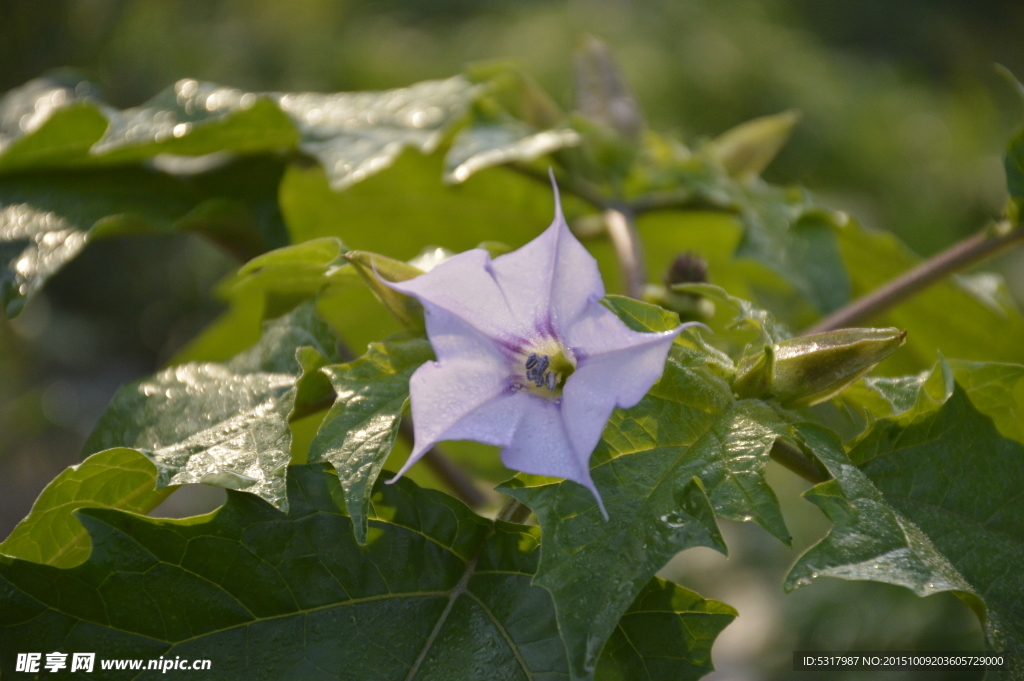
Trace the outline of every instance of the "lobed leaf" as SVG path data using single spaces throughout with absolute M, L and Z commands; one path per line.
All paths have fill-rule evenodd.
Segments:
M 409 399 L 409 381 L 413 372 L 435 356 L 430 343 L 424 338 L 394 338 L 380 344 L 371 344 L 366 355 L 348 364 L 328 366 L 322 370 L 330 379 L 337 397 L 310 446 L 309 462 L 328 461 L 334 466 L 344 493 L 345 507 L 351 517 L 358 544 L 367 542 L 366 526 L 372 489 L 394 445 L 404 409 Z
M 281 162 L 268 160 L 244 165 L 230 165 L 198 177 L 176 177 L 141 169 L 127 169 L 78 172 L 25 173 L 14 176 L 0 176 L 0 301 L 8 318 L 17 315 L 28 298 L 93 240 L 129 234 L 165 233 L 176 231 L 201 233 L 244 260 L 285 241 L 284 226 L 273 195 L 282 173 Z
M 89 536 L 75 515 L 78 510 L 92 507 L 117 509 L 137 513 L 147 513 L 161 503 L 177 487 L 171 486 L 156 489 L 157 469 L 151 461 L 135 450 L 119 448 L 95 453 L 81 463 L 68 468 L 47 485 L 35 502 L 28 516 L 19 523 L 5 541 L 0 544 L 0 554 L 63 568 L 73 567 L 83 562 L 91 551 Z
M 368 545 L 356 544 L 350 521 L 337 507 L 343 493 L 336 479 L 317 466 L 294 467 L 289 478 L 290 509 L 287 516 L 250 495 L 229 492 L 226 505 L 209 516 L 183 520 L 151 519 L 105 509 L 90 509 L 80 513 L 96 548 L 86 564 L 67 570 L 0 557 L 0 646 L 4 650 L 97 650 L 99 657 L 211 659 L 213 679 L 299 677 L 393 681 L 417 679 L 532 679 L 552 681 L 569 675 L 548 592 L 530 584 L 539 548 L 539 529 L 482 519 L 454 499 L 403 480 L 394 486 L 378 486 L 373 498 Z M 673 670 L 688 669 L 691 678 L 710 668 L 706 651 L 714 637 L 734 616 L 729 607 L 660 581 L 653 583 L 623 622 L 623 632 L 670 623 L 662 635 L 666 649 L 608 656 L 611 679 L 625 665 L 647 665 L 651 681 L 670 681 Z M 0 655 L 1 673 L 13 674 L 14 655 Z M 140 672 L 128 671 L 108 678 L 137 678 Z
M 551 591 L 574 677 L 587 678 L 594 673 L 598 655 L 626 610 L 654 574 L 676 553 L 692 546 L 706 546 L 726 552 L 713 515 L 741 521 L 754 521 L 788 544 L 789 536 L 774 494 L 763 478 L 770 450 L 786 426 L 771 407 L 759 400 L 734 400 L 728 381 L 719 374 L 719 355 L 677 344 L 670 352 L 664 375 L 637 407 L 614 412 L 591 459 L 591 473 L 611 518 L 605 522 L 591 493 L 576 483 L 519 475 L 500 488 L 529 506 L 536 513 L 546 538 L 536 582 Z M 635 322 L 640 316 L 635 311 L 621 314 Z M 618 313 L 616 298 L 606 301 Z M 629 308 L 644 305 L 633 300 Z
M 881 421 L 851 449 L 848 462 L 836 444 L 817 436 L 815 443 L 803 432 L 812 449 L 837 478 L 812 489 L 807 495 L 836 524 L 829 536 L 799 560 L 787 582 L 792 587 L 822 575 L 887 582 L 909 587 L 920 595 L 951 589 L 971 606 L 984 624 L 989 644 L 1016 659 L 1010 678 L 1020 678 L 1024 647 L 1024 584 L 1017 573 L 1024 556 L 1024 445 L 1001 434 L 994 423 L 972 403 L 973 396 L 953 381 L 948 365 L 941 365 L 930 380 L 918 380 L 917 402 L 907 410 Z M 983 378 L 1009 374 L 995 368 L 966 364 L 960 369 Z M 990 399 L 992 390 L 1006 387 L 983 380 L 973 386 L 980 402 Z
M 267 324 L 260 342 L 227 363 L 191 363 L 176 366 L 120 389 L 86 444 L 86 453 L 117 447 L 132 447 L 142 452 L 157 466 L 157 487 L 190 483 L 202 483 L 251 492 L 282 508 L 286 507 L 285 474 L 291 458 L 289 418 L 295 408 L 301 367 L 295 356 L 300 348 L 309 347 L 324 357 L 334 357 L 331 334 L 316 317 L 312 303 L 307 303 L 288 315 Z

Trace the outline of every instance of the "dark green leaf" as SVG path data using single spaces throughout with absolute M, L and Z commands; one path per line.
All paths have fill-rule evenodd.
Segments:
M 984 600 L 988 608 L 987 632 L 992 645 L 1015 655 L 1019 664 L 1024 664 L 1024 580 L 1020 580 L 1019 569 L 1024 560 L 1024 444 L 1002 436 L 989 418 L 979 412 L 962 389 L 957 386 L 946 403 L 936 411 L 926 414 L 907 425 L 896 422 L 879 426 L 850 452 L 851 459 L 878 486 L 889 505 L 916 524 Z
M 799 424 L 796 429 L 801 442 L 810 449 L 834 477 L 806 492 L 804 496 L 820 508 L 835 526 L 825 538 L 802 555 L 785 580 L 787 591 L 806 585 L 818 577 L 836 577 L 841 579 L 880 581 L 904 586 L 922 597 L 941 591 L 957 591 L 968 598 L 975 599 L 972 589 L 918 528 L 891 508 L 867 475 L 851 463 L 834 434 L 818 426 Z
M 0 554 L 65 568 L 80 564 L 89 556 L 91 546 L 87 532 L 74 514 L 78 509 L 91 507 L 110 508 L 145 514 L 161 503 L 176 488 L 172 486 L 156 489 L 157 470 L 152 462 L 134 449 L 111 449 L 94 454 L 78 465 L 68 468 L 47 485 L 34 504 L 28 516 L 17 525 L 11 534 L 0 546 Z
M 313 303 L 307 303 L 288 315 L 267 324 L 263 336 L 255 346 L 226 363 L 191 363 L 176 366 L 120 389 L 86 445 L 87 454 L 118 446 L 138 449 L 157 465 L 157 487 L 189 483 L 204 483 L 251 492 L 282 508 L 285 504 L 285 473 L 291 457 L 289 419 L 295 405 L 300 366 L 296 359 L 296 350 L 307 345 L 325 357 L 333 356 L 331 333 L 315 316 Z
M 403 480 L 394 486 L 379 485 L 374 495 L 368 545 L 356 544 L 349 519 L 337 508 L 343 493 L 335 478 L 316 466 L 293 467 L 289 480 L 290 511 L 287 516 L 249 495 L 229 491 L 227 505 L 209 516 L 180 520 L 151 519 L 104 509 L 87 509 L 79 515 L 93 538 L 94 551 L 86 564 L 66 570 L 0 557 L 0 643 L 4 650 L 95 651 L 102 658 L 211 659 L 210 678 L 310 678 L 395 681 L 417 679 L 490 681 L 496 679 L 552 681 L 568 677 L 567 663 L 547 591 L 530 583 L 540 546 L 538 528 L 483 520 L 454 499 Z M 668 624 L 662 640 L 679 664 L 657 658 L 653 650 L 640 648 L 653 681 L 671 681 L 674 668 L 708 669 L 707 646 L 734 613 L 728 607 L 659 581 L 647 589 L 622 624 L 626 633 Z M 625 665 L 637 665 L 637 658 L 619 650 L 611 661 L 610 679 Z M 158 671 L 127 671 L 104 678 L 156 678 Z M 0 656 L 2 674 L 13 674 L 14 655 Z
M 791 587 L 820 576 L 881 581 L 907 586 L 920 595 L 946 590 L 954 591 L 974 609 L 984 624 L 991 647 L 1015 656 L 1018 665 L 1010 675 L 1016 679 L 1024 670 L 1019 666 L 1024 650 L 1024 583 L 1017 572 L 1024 559 L 1024 444 L 1001 435 L 990 418 L 978 411 L 967 391 L 952 382 L 952 371 L 942 364 L 930 380 L 919 380 L 918 401 L 909 409 L 881 421 L 851 450 L 848 462 L 836 442 L 804 428 L 803 439 L 837 478 L 811 489 L 808 496 L 836 525 L 831 534 L 800 559 L 788 581 Z M 982 401 L 991 396 L 992 384 L 983 380 L 974 388 Z M 1003 373 L 969 366 L 961 368 L 983 378 Z
M 94 239 L 127 234 L 190 231 L 202 233 L 245 260 L 285 240 L 283 224 L 273 196 L 282 173 L 282 163 L 270 160 L 228 166 L 197 177 L 174 177 L 141 169 L 19 174 L 15 176 L 0 176 L 0 301 L 9 317 L 18 314 L 28 297 Z
M 593 672 L 598 654 L 624 612 L 650 578 L 677 552 L 698 545 L 726 551 L 712 516 L 757 522 L 783 541 L 790 541 L 776 498 L 763 476 L 775 438 L 787 430 L 773 409 L 759 400 L 735 401 L 728 383 L 719 373 L 718 356 L 678 344 L 671 349 L 664 376 L 635 408 L 614 412 L 591 459 L 591 472 L 611 519 L 604 521 L 591 494 L 577 483 L 519 475 L 501 489 L 533 508 L 545 533 L 545 548 L 536 581 L 551 591 L 575 676 L 584 678 Z M 623 318 L 638 319 L 637 313 L 624 313 Z
M 596 681 L 654 681 L 660 679 L 675 681 L 687 681 L 700 678 L 711 670 L 711 648 L 715 638 L 737 615 L 734 609 L 722 603 L 701 598 L 698 594 L 655 577 L 644 588 L 623 616 L 604 649 L 595 674 Z
M 366 544 L 366 520 L 369 510 L 371 491 L 395 442 L 404 409 L 409 397 L 409 381 L 413 372 L 425 362 L 435 358 L 430 343 L 422 338 L 392 340 L 370 345 L 366 356 L 348 364 L 325 367 L 324 371 L 331 381 L 337 398 L 310 447 L 309 462 L 328 461 L 336 468 L 358 543 Z

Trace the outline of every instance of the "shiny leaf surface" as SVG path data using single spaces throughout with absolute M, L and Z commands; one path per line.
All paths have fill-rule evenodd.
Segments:
M 86 445 L 87 453 L 115 447 L 130 447 L 140 450 L 157 465 L 157 486 L 202 483 L 249 491 L 280 507 L 285 507 L 285 472 L 291 458 L 288 420 L 295 406 L 300 367 L 295 354 L 301 347 L 311 347 L 322 356 L 333 356 L 331 334 L 317 318 L 310 302 L 288 315 L 267 324 L 262 337 L 255 346 L 226 363 L 191 363 L 176 366 L 120 389 Z
M 790 541 L 776 498 L 763 476 L 773 442 L 786 429 L 773 409 L 759 400 L 734 400 L 728 382 L 720 375 L 717 355 L 679 344 L 672 347 L 663 377 L 635 408 L 614 412 L 591 459 L 591 472 L 611 519 L 604 521 L 590 492 L 576 483 L 519 475 L 501 489 L 529 506 L 537 514 L 546 541 L 536 581 L 551 592 L 575 677 L 585 678 L 593 673 L 598 654 L 626 609 L 653 575 L 676 553 L 696 545 L 726 551 L 713 516 L 756 522 L 783 541 Z M 621 314 L 635 323 L 640 316 L 635 311 Z M 608 301 L 618 312 L 615 298 Z M 633 300 L 631 308 L 644 305 Z M 655 308 L 650 317 L 660 318 Z
M 366 355 L 350 363 L 325 367 L 323 371 L 330 379 L 337 397 L 310 447 L 309 462 L 328 461 L 336 469 L 358 542 L 363 545 L 367 542 L 366 527 L 372 489 L 394 445 L 404 409 L 409 399 L 409 378 L 418 367 L 435 357 L 430 343 L 424 338 L 394 339 L 378 344 L 371 344 Z
M 89 509 L 80 514 L 97 547 L 86 564 L 66 570 L 0 557 L 0 641 L 5 649 L 116 650 L 120 657 L 211 659 L 210 678 L 235 679 L 253 675 L 281 678 L 313 675 L 317 678 L 395 681 L 412 679 L 527 680 L 551 681 L 567 678 L 566 658 L 546 590 L 530 584 L 539 548 L 539 529 L 481 519 L 457 501 L 404 480 L 393 486 L 379 486 L 373 497 L 369 544 L 356 544 L 349 519 L 338 508 L 342 492 L 336 479 L 318 466 L 293 467 L 289 484 L 290 510 L 287 516 L 248 494 L 229 492 L 227 505 L 207 516 L 183 520 L 155 520 L 109 510 Z M 611 661 L 610 679 L 625 665 L 648 664 L 654 673 L 643 678 L 668 681 L 674 669 L 708 670 L 707 646 L 734 615 L 729 607 L 660 581 L 648 588 L 623 622 L 623 631 L 669 624 L 661 636 L 676 660 L 664 661 L 642 648 L 642 658 L 619 651 Z M 13 673 L 14 656 L 0 656 L 3 674 Z M 128 671 L 108 678 L 139 678 L 138 672 Z M 143 671 L 141 679 L 160 673 Z

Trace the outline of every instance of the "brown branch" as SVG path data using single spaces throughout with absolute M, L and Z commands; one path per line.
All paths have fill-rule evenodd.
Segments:
M 813 326 L 803 331 L 801 335 L 809 335 L 858 325 L 878 315 L 949 275 L 972 266 L 1024 241 L 1024 224 L 1013 227 L 1006 221 L 984 230 L 954 245 L 948 249 L 926 260 L 884 286 L 829 315 Z

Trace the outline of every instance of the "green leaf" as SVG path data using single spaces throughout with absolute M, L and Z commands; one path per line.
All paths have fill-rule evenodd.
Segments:
M 999 295 L 981 296 L 976 288 L 965 284 L 961 278 L 946 279 L 927 288 L 883 315 L 870 319 L 872 326 L 893 326 L 908 331 L 907 344 L 880 369 L 887 375 L 909 374 L 932 368 L 939 354 L 964 360 L 1024 363 L 1024 344 L 1018 341 L 1024 337 L 1024 318 L 1015 306 L 1004 302 L 1008 297 L 1000 280 L 989 277 Z M 920 259 L 892 234 L 866 230 L 851 220 L 838 231 L 843 260 L 850 274 L 854 298 L 865 295 L 919 264 Z M 950 323 L 950 310 L 955 311 L 955 323 Z
M 280 161 L 267 160 L 240 165 L 232 165 L 195 177 L 174 177 L 141 169 L 80 172 L 29 173 L 0 178 L 0 301 L 9 317 L 16 316 L 28 298 L 94 239 L 130 234 L 187 231 L 200 232 L 245 260 L 286 239 L 273 194 L 283 171 Z
M 79 464 L 68 468 L 47 485 L 34 504 L 28 516 L 18 524 L 7 539 L 0 546 L 0 553 L 25 560 L 67 568 L 80 564 L 89 556 L 91 546 L 87 532 L 75 515 L 79 509 L 93 507 L 110 508 L 145 514 L 161 503 L 177 487 L 169 486 L 156 490 L 157 469 L 152 462 L 135 450 L 121 448 L 98 452 Z
M 409 399 L 409 381 L 412 373 L 424 363 L 435 357 L 430 344 L 425 338 L 397 339 L 371 344 L 366 355 L 348 364 L 325 367 L 323 371 L 330 379 L 337 397 L 310 447 L 309 462 L 329 461 L 336 470 L 344 493 L 345 505 L 351 517 L 357 541 L 361 545 L 367 542 L 366 526 L 372 489 L 394 445 L 404 409 Z
M 850 273 L 842 261 L 834 218 L 830 213 L 813 207 L 809 198 L 800 191 L 757 183 L 739 190 L 735 199 L 745 232 L 735 254 L 737 258 L 752 258 L 766 265 L 784 278 L 805 296 L 823 316 L 835 310 L 851 300 Z
M 663 377 L 635 408 L 614 412 L 591 459 L 591 474 L 611 518 L 605 522 L 591 494 L 577 483 L 520 475 L 500 488 L 529 506 L 536 513 L 545 534 L 545 547 L 535 582 L 551 591 L 575 678 L 586 678 L 593 672 L 599 652 L 623 613 L 652 576 L 677 552 L 693 546 L 707 546 L 726 551 L 712 516 L 756 522 L 784 542 L 790 541 L 775 495 L 763 479 L 773 441 L 787 430 L 773 409 L 759 400 L 734 400 L 728 381 L 718 373 L 716 355 L 679 344 L 672 347 Z M 614 310 L 617 299 L 608 299 Z M 622 316 L 637 319 L 635 313 Z
M 580 135 L 572 128 L 564 128 L 548 130 L 538 130 L 522 122 L 510 118 L 500 123 L 482 123 L 470 126 L 459 131 L 446 155 L 444 181 L 452 183 L 463 182 L 476 172 L 494 166 L 514 162 L 528 162 L 558 150 L 578 145 L 581 140 Z
M 0 101 L 0 121 L 13 121 L 0 130 L 0 170 L 136 163 L 163 154 L 196 156 L 225 152 L 245 154 L 297 149 L 321 161 L 335 189 L 342 189 L 388 167 L 404 148 L 412 146 L 427 154 L 438 146 L 447 128 L 460 119 L 483 88 L 460 76 L 444 80 L 428 81 L 389 91 L 326 94 L 314 93 L 254 93 L 185 78 L 141 106 L 121 111 L 97 104 L 95 89 L 86 82 L 32 81 Z M 60 115 L 60 125 L 46 125 L 51 117 Z
M 659 679 L 682 681 L 698 679 L 713 669 L 711 662 L 711 648 L 716 636 L 738 615 L 734 609 L 722 603 L 701 598 L 698 594 L 655 577 L 644 588 L 623 616 L 602 652 L 595 676 L 596 681 L 653 681 Z
M 703 151 L 722 165 L 730 175 L 744 180 L 759 175 L 772 161 L 789 139 L 795 126 L 801 118 L 800 112 L 790 110 L 778 114 L 756 118 L 738 125 L 728 130 L 709 142 Z
M 787 582 L 791 586 L 806 583 L 818 575 L 887 582 L 909 587 L 921 596 L 950 589 L 968 603 L 983 622 L 990 645 L 1016 658 L 1012 679 L 1024 672 L 1020 665 L 1024 648 L 1024 585 L 1017 572 L 1024 558 L 1024 454 L 1024 444 L 1001 435 L 990 418 L 979 412 L 964 389 L 955 384 L 946 394 L 921 389 L 916 407 L 881 422 L 851 450 L 848 462 L 836 442 L 802 429 L 805 441 L 837 478 L 812 489 L 807 495 L 836 524 L 831 534 L 801 558 Z
M 975 408 L 992 419 L 1002 436 L 1024 442 L 1024 365 L 989 362 L 973 362 L 941 358 L 932 371 L 904 377 L 866 377 L 842 394 L 842 405 L 860 412 L 864 425 L 863 431 L 867 432 L 877 419 L 888 418 L 907 426 L 925 413 L 937 410 L 948 400 L 954 390 L 954 381 L 967 394 Z
M 326 357 L 333 357 L 331 334 L 315 316 L 313 304 L 309 302 L 288 315 L 267 324 L 260 342 L 227 363 L 191 363 L 176 366 L 120 389 L 85 446 L 88 453 L 121 446 L 138 449 L 157 465 L 157 487 L 190 483 L 204 483 L 251 492 L 282 508 L 286 505 L 285 473 L 291 457 L 289 418 L 296 405 L 297 383 L 301 369 L 296 357 L 297 350 L 307 345 Z
M 878 427 L 849 453 L 852 461 L 878 486 L 888 503 L 920 528 L 988 605 L 987 633 L 992 645 L 1015 655 L 1020 665 L 1024 659 L 1024 584 L 1017 572 L 1024 559 L 1024 444 L 1002 436 L 989 418 L 979 412 L 962 389 L 957 386 L 942 408 L 922 416 L 909 425 L 894 422 Z
M 393 486 L 379 485 L 374 495 L 368 545 L 356 544 L 349 519 L 337 508 L 343 494 L 336 479 L 317 466 L 294 467 L 289 477 L 290 512 L 286 515 L 249 495 L 229 491 L 226 505 L 211 515 L 183 520 L 151 519 L 105 509 L 88 509 L 79 514 L 96 547 L 87 563 L 68 570 L 0 557 L 0 637 L 4 650 L 95 650 L 99 657 L 211 659 L 213 678 L 234 679 L 255 675 L 276 678 L 303 677 L 395 681 L 412 679 L 502 679 L 550 681 L 567 678 L 567 663 L 547 591 L 530 583 L 540 546 L 538 529 L 480 518 L 454 499 L 403 480 Z M 648 588 L 623 625 L 627 632 L 672 620 L 663 638 L 669 652 L 682 658 L 678 665 L 706 669 L 709 641 L 732 617 L 728 607 L 660 582 Z M 644 649 L 645 662 L 657 673 L 643 678 L 668 681 L 653 650 Z M 3 676 L 13 674 L 13 655 L 0 657 Z M 619 654 L 613 661 L 613 672 L 634 660 Z M 132 671 L 109 678 L 136 678 L 140 673 Z
M 835 435 L 821 427 L 800 423 L 795 428 L 799 441 L 811 450 L 834 478 L 817 485 L 803 495 L 819 507 L 835 525 L 829 534 L 800 557 L 786 578 L 787 591 L 810 584 L 812 580 L 821 577 L 833 577 L 850 580 L 882 581 L 906 587 L 922 597 L 942 591 L 956 591 L 966 598 L 977 601 L 972 588 L 920 530 L 888 505 L 885 499 L 866 474 L 851 463 Z

